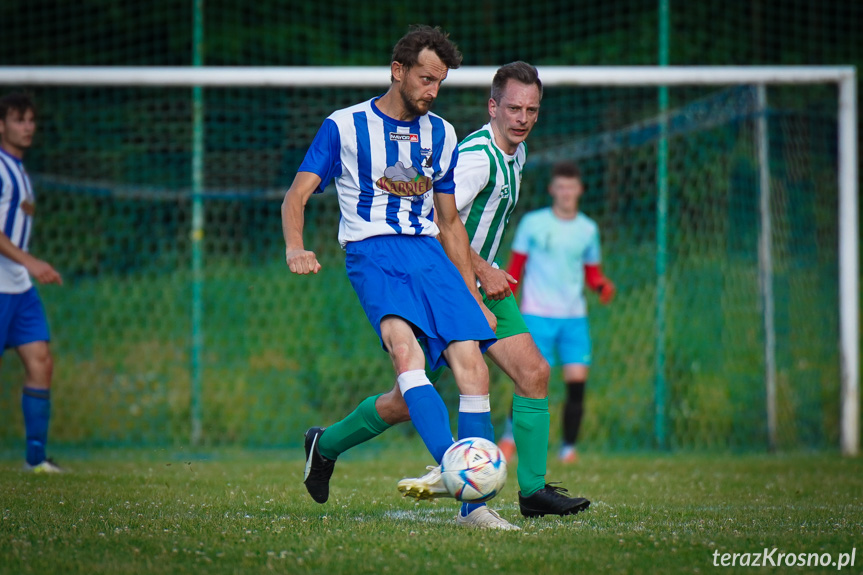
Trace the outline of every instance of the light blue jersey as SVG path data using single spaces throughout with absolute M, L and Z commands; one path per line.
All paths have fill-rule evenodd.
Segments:
M 399 121 L 384 115 L 375 104 L 377 98 L 334 112 L 324 121 L 298 170 L 317 174 L 321 179 L 319 193 L 334 179 L 340 205 L 339 241 L 341 245 L 375 236 L 399 234 L 436 236 L 439 231 L 433 219 L 433 192 L 454 193 L 453 172 L 458 154 L 455 130 L 449 123 L 433 113 L 423 115 L 410 122 Z
M 2 230 L 12 243 L 23 251 L 27 252 L 32 224 L 32 217 L 35 201 L 32 186 L 23 165 L 22 160 L 0 149 L 0 223 Z M 32 282 L 26 268 L 22 265 L 0 255 L 0 293 L 23 293 L 32 287 Z
M 579 211 L 575 219 L 565 220 L 556 217 L 550 207 L 531 212 L 525 215 L 519 224 L 512 246 L 512 251 L 528 255 L 521 283 L 521 310 L 523 314 L 554 318 L 566 318 L 583 317 L 588 314 L 584 292 L 584 264 L 596 265 L 601 262 L 599 231 L 596 222 Z

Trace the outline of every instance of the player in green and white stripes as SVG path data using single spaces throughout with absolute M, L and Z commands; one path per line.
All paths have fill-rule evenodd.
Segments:
M 523 516 L 570 515 L 587 509 L 590 503 L 586 498 L 569 496 L 565 489 L 545 482 L 549 436 L 548 386 L 550 369 L 528 331 L 510 287 L 514 278 L 496 265 L 495 260 L 510 217 L 519 198 L 521 177 L 527 154 L 525 141 L 537 120 L 542 96 L 542 85 L 535 67 L 523 62 L 515 62 L 501 67 L 495 75 L 488 104 L 489 123 L 463 139 L 459 146 L 459 159 L 454 173 L 456 204 L 471 242 L 473 267 L 484 297 L 484 303 L 497 318 L 496 341 L 485 353 L 514 381 L 513 412 L 513 434 L 519 459 L 517 469 L 520 509 Z M 422 478 L 401 480 L 400 489 Z
M 527 154 L 526 143 L 520 142 L 512 155 L 505 153 L 494 141 L 494 128 L 490 122 L 467 137 L 459 144 L 459 159 L 454 177 L 457 178 L 456 199 L 461 219 L 465 224 L 473 248 L 484 261 L 491 263 L 495 261 L 507 224 L 519 197 L 521 174 Z

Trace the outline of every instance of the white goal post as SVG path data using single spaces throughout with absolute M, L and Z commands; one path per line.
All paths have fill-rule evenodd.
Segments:
M 539 66 L 539 73 L 545 86 L 581 86 L 606 87 L 726 85 L 747 84 L 756 86 L 802 84 L 835 84 L 838 88 L 839 267 L 841 394 L 841 449 L 843 454 L 853 456 L 859 453 L 860 421 L 859 358 L 859 265 L 856 68 L 851 66 L 663 67 L 585 67 Z M 129 86 L 174 87 L 386 87 L 389 83 L 390 67 L 23 67 L 0 67 L 0 85 L 51 86 Z M 463 67 L 450 72 L 446 85 L 464 87 L 489 87 L 496 67 Z M 771 396 L 770 353 L 768 349 L 766 378 L 769 421 L 771 410 Z M 763 193 L 769 193 L 769 178 L 762 175 Z M 769 275 L 769 248 L 765 256 Z

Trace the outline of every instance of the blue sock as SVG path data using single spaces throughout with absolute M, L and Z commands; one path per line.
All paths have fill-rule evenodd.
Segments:
M 453 443 L 449 420 L 449 415 L 446 406 L 438 393 L 431 384 L 411 388 L 403 393 L 413 424 L 435 461 L 440 464 L 444 453 Z
M 462 396 L 458 420 L 458 431 L 459 439 L 470 437 L 480 437 L 494 441 L 494 431 L 491 419 L 490 411 L 461 411 L 465 408 L 466 402 L 465 396 Z M 472 504 L 463 502 L 461 510 L 462 517 L 466 517 L 472 511 L 486 505 L 485 503 Z M 488 396 L 484 396 L 484 401 L 488 402 Z M 468 397 L 480 397 L 478 396 L 466 396 Z
M 37 465 L 46 459 L 45 453 L 50 415 L 50 390 L 24 387 L 22 397 L 22 409 L 26 434 L 26 460 L 29 465 Z
M 490 412 L 480 412 L 480 413 L 460 411 L 458 417 L 458 435 L 459 439 L 470 437 L 479 437 L 487 439 L 494 442 L 494 430 L 491 418 Z

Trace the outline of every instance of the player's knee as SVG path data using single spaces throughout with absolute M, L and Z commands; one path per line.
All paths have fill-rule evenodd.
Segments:
M 518 373 L 514 379 L 516 390 L 516 394 L 528 398 L 543 398 L 548 396 L 548 383 L 550 376 L 550 367 L 548 363 L 544 358 L 540 357 L 535 361 L 528 364 L 522 364 Z
M 28 385 L 44 388 L 50 387 L 53 374 L 54 363 L 51 352 L 47 347 L 38 353 L 31 356 L 25 363 L 25 368 L 27 375 Z

